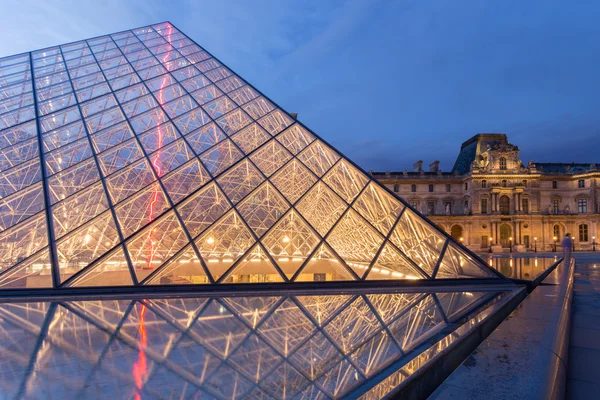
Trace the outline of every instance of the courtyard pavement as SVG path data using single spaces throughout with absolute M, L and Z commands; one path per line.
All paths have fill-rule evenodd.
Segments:
M 567 399 L 587 399 L 600 398 L 600 253 L 577 253 L 573 254 L 576 259 L 576 265 L 574 279 L 574 292 L 572 310 L 571 331 L 567 373 Z

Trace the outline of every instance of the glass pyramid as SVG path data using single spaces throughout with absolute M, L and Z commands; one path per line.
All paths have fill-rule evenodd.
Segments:
M 168 22 L 0 59 L 0 289 L 193 284 L 459 278 L 497 278 L 501 277 L 316 135 Z

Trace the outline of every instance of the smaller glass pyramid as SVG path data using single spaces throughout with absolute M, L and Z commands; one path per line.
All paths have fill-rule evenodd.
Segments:
M 196 285 L 231 283 L 460 278 L 495 278 L 499 276 L 342 155 L 168 22 L 0 59 L 0 289 L 189 284 Z

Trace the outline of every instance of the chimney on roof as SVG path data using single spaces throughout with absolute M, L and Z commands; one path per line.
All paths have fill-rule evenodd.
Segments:
M 422 160 L 418 160 L 413 166 L 414 172 L 422 172 L 423 168 L 422 169 L 423 163 L 423 161 Z
M 438 160 L 435 161 L 429 164 L 430 173 L 431 172 L 436 173 L 439 171 L 439 167 L 440 161 Z

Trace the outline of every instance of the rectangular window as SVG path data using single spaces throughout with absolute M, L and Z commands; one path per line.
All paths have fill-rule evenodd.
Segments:
M 553 200 L 552 203 L 552 207 L 554 215 L 559 213 L 559 200 Z
M 465 182 L 465 186 L 464 184 L 465 187 L 465 190 L 468 190 L 468 182 Z
M 557 181 L 552 181 L 552 187 L 553 189 L 557 189 Z
M 431 201 L 429 202 L 428 203 L 428 215 L 434 215 L 435 213 L 435 202 Z
M 481 214 L 487 214 L 488 212 L 488 199 L 485 199 L 485 198 L 481 200 Z
M 587 200 L 583 199 L 578 199 L 577 201 L 578 213 L 586 213 L 587 211 Z
M 481 248 L 483 249 L 488 247 L 488 236 L 486 235 L 482 235 L 481 238 Z
M 578 180 L 578 188 L 585 188 L 585 180 L 581 179 L 582 180 Z
M 528 212 L 529 214 L 529 203 L 528 199 L 524 198 L 526 199 L 522 199 L 522 212 L 527 214 Z
M 399 184 L 394 184 L 394 189 L 393 189 L 395 193 L 399 192 Z
M 430 184 L 428 188 L 429 192 L 434 192 L 434 185 L 432 184 Z
M 523 243 L 526 248 L 529 248 L 530 246 L 530 236 L 528 235 L 524 235 L 523 238 Z
M 451 192 L 451 186 L 450 184 L 446 184 L 446 192 Z
M 588 232 L 588 225 L 586 224 L 582 224 L 580 225 L 579 226 L 579 240 L 582 242 L 587 242 L 589 241 Z
M 418 209 L 418 202 L 414 201 L 411 201 L 410 204 L 414 209 Z
M 481 187 L 483 188 L 487 188 L 487 182 L 486 180 L 482 180 L 481 183 Z

